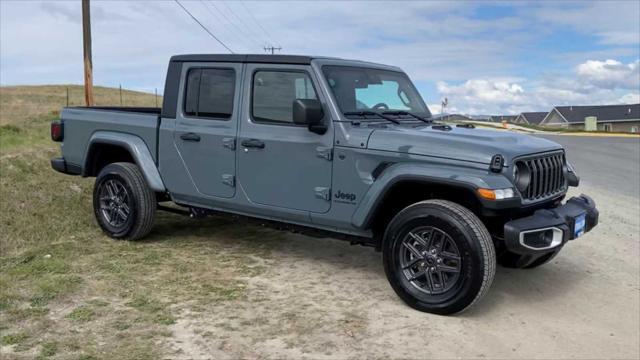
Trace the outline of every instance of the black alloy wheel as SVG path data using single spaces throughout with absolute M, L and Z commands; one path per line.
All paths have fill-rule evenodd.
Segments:
M 104 167 L 98 175 L 94 186 L 93 199 L 94 213 L 97 221 L 103 231 L 109 236 L 116 239 L 128 239 L 133 240 L 142 238 L 150 232 L 154 221 L 157 204 L 155 192 L 149 187 L 142 173 L 136 164 L 130 163 L 112 163 Z
M 459 279 L 462 267 L 462 260 L 457 246 L 448 234 L 437 228 L 428 225 L 427 227 L 419 227 L 408 232 L 402 242 L 403 249 L 398 253 L 400 257 L 399 261 L 403 270 L 403 274 L 408 282 L 419 290 L 431 295 L 441 294 L 451 289 Z
M 132 204 L 132 199 L 124 183 L 119 178 L 113 178 L 101 183 L 98 188 L 99 196 L 99 211 L 106 222 L 115 229 L 121 228 L 126 225 L 130 217 Z

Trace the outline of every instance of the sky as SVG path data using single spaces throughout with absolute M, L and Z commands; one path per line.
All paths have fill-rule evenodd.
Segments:
M 447 112 L 469 114 L 515 114 L 525 111 L 549 111 L 553 106 L 640 103 L 640 1 L 482 1 L 344 2 L 180 0 L 184 7 L 235 53 L 264 53 L 263 46 L 280 46 L 282 54 L 318 55 L 370 61 L 398 66 L 408 73 L 433 113 L 440 112 L 442 99 L 448 98 Z M 171 55 L 185 53 L 228 53 L 227 49 L 209 35 L 173 1 L 91 1 L 94 84 L 153 92 L 156 88 L 162 92 L 168 59 Z M 81 84 L 83 80 L 81 1 L 23 1 L 0 0 L 0 85 L 45 84 Z

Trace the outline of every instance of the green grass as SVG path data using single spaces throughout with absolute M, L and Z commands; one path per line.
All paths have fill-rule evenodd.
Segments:
M 39 356 L 41 358 L 46 358 L 54 356 L 57 353 L 58 349 L 58 344 L 55 342 L 48 342 L 44 344 L 43 343 Z
M 150 359 L 169 356 L 161 341 L 171 334 L 170 328 L 180 316 L 180 308 L 195 314 L 214 302 L 231 303 L 246 300 L 248 279 L 264 274 L 265 268 L 255 264 L 255 257 L 266 258 L 282 236 L 277 232 L 254 226 L 239 226 L 228 220 L 213 218 L 197 220 L 159 212 L 152 232 L 145 240 L 136 242 L 116 241 L 105 236 L 95 224 L 92 207 L 92 179 L 68 176 L 57 173 L 50 168 L 49 159 L 59 154 L 58 147 L 49 140 L 49 122 L 58 116 L 52 109 L 60 105 L 46 102 L 60 101 L 60 88 L 27 87 L 19 89 L 0 88 L 2 111 L 0 119 L 0 264 L 0 331 L 3 346 L 11 346 L 15 353 L 31 349 L 30 353 L 41 358 Z
M 29 338 L 28 337 L 25 333 L 15 333 L 2 336 L 0 340 L 3 346 L 4 345 L 17 345 L 22 343 Z
M 65 317 L 68 319 L 79 322 L 87 322 L 93 320 L 96 316 L 95 312 L 91 307 L 87 306 L 81 306 L 76 308 L 70 313 Z

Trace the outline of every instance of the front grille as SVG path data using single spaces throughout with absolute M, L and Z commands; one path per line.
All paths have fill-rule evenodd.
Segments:
M 519 160 L 515 161 L 517 166 L 519 162 L 529 169 L 531 175 L 531 179 L 527 188 L 520 192 L 525 201 L 533 201 L 543 199 L 563 192 L 566 188 L 566 183 L 563 169 L 565 161 L 563 153 L 555 153 L 537 156 L 538 157 Z

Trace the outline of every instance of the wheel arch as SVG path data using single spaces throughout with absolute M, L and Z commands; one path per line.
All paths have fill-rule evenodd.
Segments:
M 413 203 L 429 199 L 441 199 L 455 202 L 468 208 L 476 214 L 488 203 L 477 195 L 477 188 L 488 188 L 492 189 L 513 187 L 503 175 L 491 173 L 485 170 L 455 166 L 435 166 L 416 164 L 394 164 L 383 172 L 375 181 L 352 216 L 352 226 L 363 229 L 371 229 L 375 226 L 382 226 L 388 222 L 394 213 Z
M 134 135 L 122 133 L 103 131 L 98 131 L 93 134 L 89 141 L 83 163 L 83 167 L 82 176 L 96 176 L 103 167 L 111 163 L 118 162 L 128 162 L 135 163 L 140 169 L 150 188 L 157 192 L 164 192 L 166 189 L 160 175 L 156 164 L 145 142 L 139 137 Z

